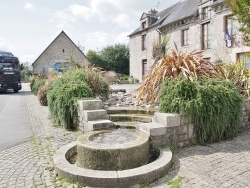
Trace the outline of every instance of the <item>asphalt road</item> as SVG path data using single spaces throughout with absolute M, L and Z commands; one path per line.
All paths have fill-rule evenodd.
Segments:
M 30 94 L 27 83 L 23 85 L 23 90 L 19 91 L 19 93 L 13 93 L 13 91 L 9 91 L 5 93 L 0 93 L 0 151 L 4 150 L 22 143 L 28 141 L 32 138 L 33 134 L 28 111 L 26 103 L 25 95 Z

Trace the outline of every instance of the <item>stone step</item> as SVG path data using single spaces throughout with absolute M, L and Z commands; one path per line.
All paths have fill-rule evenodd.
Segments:
M 82 110 L 93 110 L 104 109 L 104 105 L 102 101 L 100 100 L 79 100 L 78 103 L 79 109 Z
M 150 135 L 151 136 L 155 136 L 166 135 L 167 131 L 167 127 L 164 125 L 158 123 L 154 123 L 153 122 L 149 123 L 143 123 L 138 125 L 137 128 L 142 131 Z
M 113 122 L 109 120 L 103 119 L 99 120 L 93 121 L 88 121 L 85 126 L 84 129 L 84 131 L 85 133 L 90 131 L 102 129 L 105 129 L 113 127 Z
M 86 121 L 94 121 L 104 119 L 109 119 L 109 117 L 106 110 L 102 109 L 98 110 L 85 110 L 81 111 L 83 112 L 83 119 Z
M 114 122 L 129 121 L 141 122 L 145 123 L 152 122 L 152 117 L 153 117 L 152 115 L 144 114 L 110 114 L 109 117 L 110 120 Z

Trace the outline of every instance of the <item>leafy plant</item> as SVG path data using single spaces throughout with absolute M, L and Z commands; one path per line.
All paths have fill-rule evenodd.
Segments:
M 34 95 L 37 95 L 38 90 L 41 86 L 45 84 L 45 79 L 41 79 L 41 80 L 36 81 L 33 87 L 32 88 L 32 92 L 33 90 Z
M 30 83 L 31 81 L 30 86 L 30 87 L 33 92 L 33 88 L 36 82 L 42 79 L 46 79 L 47 76 L 45 74 L 41 74 L 37 76 L 34 76 L 30 77 Z
M 171 50 L 170 54 L 164 56 L 157 62 L 153 64 L 147 74 L 144 76 L 142 85 L 137 89 L 138 93 L 137 99 L 137 103 L 149 103 L 153 105 L 158 101 L 158 94 L 160 87 L 164 80 L 177 78 L 180 75 L 184 76 L 188 80 L 195 81 L 199 76 L 203 76 L 209 78 L 218 77 L 224 74 L 221 65 L 215 64 L 205 61 L 202 57 L 201 52 L 197 53 L 193 52 L 189 53 L 184 53 L 180 51 L 176 50 Z
M 239 128 L 242 115 L 242 98 L 239 94 L 235 86 L 230 82 L 223 79 L 209 78 L 211 79 L 202 78 L 192 82 L 182 77 L 171 80 L 169 79 L 165 81 L 161 88 L 159 97 L 160 105 L 160 111 L 163 112 L 180 113 L 189 116 L 194 124 L 197 136 L 197 140 L 200 144 L 204 144 L 232 138 L 237 134 Z
M 59 75 L 58 74 L 57 72 L 51 72 L 48 76 L 47 81 L 46 79 L 45 84 L 38 89 L 37 96 L 39 101 L 42 106 L 46 106 L 48 105 L 47 96 L 47 89 L 50 84 L 56 79 L 57 79 Z
M 164 36 L 161 36 L 160 42 L 157 38 L 153 43 L 153 49 L 152 51 L 153 57 L 155 61 L 156 62 L 160 60 L 161 58 L 166 52 L 168 48 L 167 45 L 168 47 L 169 41 L 169 37 L 166 35 L 162 35 Z
M 74 75 L 67 74 L 55 80 L 48 88 L 48 94 L 47 94 L 49 110 L 50 110 L 51 116 L 55 123 L 64 127 L 64 128 L 71 129 L 75 129 L 77 125 L 78 120 L 77 111 L 77 100 L 80 99 L 89 98 L 93 97 L 93 94 L 91 88 L 84 82 L 76 78 Z
M 82 69 L 79 69 L 71 71 L 65 74 L 69 74 L 72 76 L 74 75 L 75 78 L 81 80 L 86 83 L 87 83 L 93 92 L 94 97 L 98 97 L 104 101 L 108 99 L 110 91 L 109 83 L 108 82 L 104 77 L 106 73 L 105 71 L 102 71 L 102 69 L 98 67 L 90 66 L 88 64 L 84 64 Z
M 125 75 L 125 76 L 120 77 L 120 80 L 128 80 L 129 79 L 129 75 Z
M 239 61 L 235 64 L 225 64 L 225 77 L 226 79 L 231 81 L 237 88 L 239 93 L 245 97 L 249 97 L 250 95 L 250 70 L 244 66 L 246 65 L 241 61 Z

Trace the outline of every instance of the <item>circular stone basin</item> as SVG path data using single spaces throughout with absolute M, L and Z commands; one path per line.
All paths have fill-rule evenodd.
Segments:
M 94 131 L 83 135 L 78 137 L 77 144 L 77 152 L 78 156 L 76 164 L 80 167 L 96 170 L 122 170 L 129 169 L 137 167 L 144 165 L 148 162 L 149 158 L 149 136 L 142 132 L 134 129 L 118 129 L 114 130 L 110 130 Z

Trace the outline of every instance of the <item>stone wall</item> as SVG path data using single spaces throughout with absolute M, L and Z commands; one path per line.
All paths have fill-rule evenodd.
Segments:
M 82 65 L 82 63 L 89 63 L 89 62 L 83 53 L 76 46 L 67 35 L 63 32 L 61 32 L 58 36 L 45 50 L 38 58 L 34 63 L 33 66 L 33 73 L 36 74 L 41 74 L 44 68 L 46 73 L 51 70 L 55 70 L 55 64 L 58 63 L 62 63 L 69 62 L 72 56 L 73 60 Z
M 243 114 L 241 126 L 241 130 L 243 131 L 250 128 L 250 98 L 244 100 L 243 109 Z

